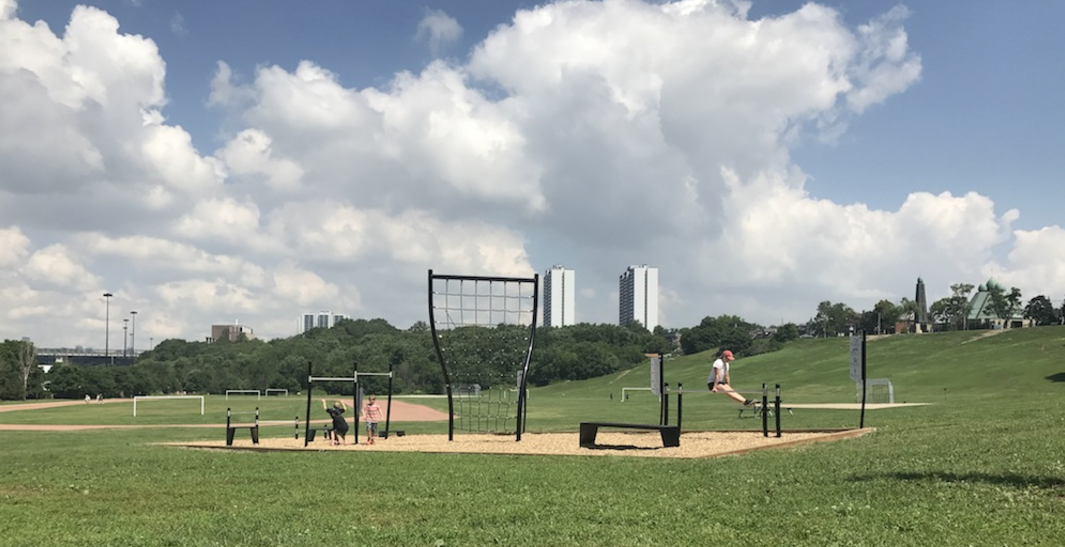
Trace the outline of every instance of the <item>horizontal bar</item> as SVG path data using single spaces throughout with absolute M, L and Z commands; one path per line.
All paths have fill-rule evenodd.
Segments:
M 445 274 L 432 274 L 432 279 L 447 280 L 487 281 L 506 282 L 535 282 L 535 278 L 519 278 L 505 277 L 483 276 L 443 275 Z

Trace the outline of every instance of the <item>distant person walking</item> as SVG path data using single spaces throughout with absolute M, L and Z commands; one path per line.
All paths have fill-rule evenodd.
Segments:
M 363 409 L 363 414 L 366 425 L 367 439 L 367 444 L 374 444 L 379 422 L 381 417 L 381 409 L 377 403 L 375 395 L 372 394 L 368 396 L 368 400 Z
M 339 400 L 335 402 L 332 408 L 328 407 L 325 399 L 322 399 L 323 409 L 331 416 L 333 427 L 333 437 L 332 444 L 337 445 L 342 444 L 346 445 L 346 435 L 349 429 L 349 425 L 343 415 L 347 408 L 345 403 Z
M 745 406 L 749 406 L 753 404 L 754 400 L 746 398 L 737 392 L 731 387 L 730 370 L 730 363 L 735 359 L 733 353 L 729 350 L 724 350 L 719 358 L 714 361 L 708 380 L 708 387 L 711 392 L 718 393 L 723 393 L 729 397 Z

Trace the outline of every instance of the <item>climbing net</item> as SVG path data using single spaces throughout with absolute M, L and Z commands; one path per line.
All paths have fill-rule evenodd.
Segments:
M 522 436 L 526 406 L 526 377 L 532 353 L 535 336 L 539 282 L 538 275 L 528 278 L 494 277 L 457 275 L 438 275 L 429 270 L 429 312 L 435 350 L 443 372 L 445 388 L 449 402 L 449 439 L 453 439 L 456 414 L 459 418 L 459 430 L 475 432 L 516 433 L 518 441 Z M 459 401 L 459 410 L 455 409 L 455 399 Z

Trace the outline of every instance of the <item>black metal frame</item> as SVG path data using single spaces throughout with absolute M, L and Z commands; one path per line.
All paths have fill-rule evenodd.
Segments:
M 432 269 L 428 269 L 428 304 L 430 325 L 435 352 L 441 365 L 448 402 L 448 441 L 454 440 L 454 404 L 451 378 L 440 345 L 435 316 L 433 284 L 434 280 L 455 281 L 532 283 L 533 290 L 532 299 L 533 303 L 529 328 L 529 340 L 522 368 L 521 380 L 518 386 L 518 403 L 516 421 L 516 441 L 520 441 L 527 422 L 527 380 L 535 338 L 539 306 L 539 274 L 534 274 L 533 278 L 434 274 Z
M 326 380 L 318 377 L 317 381 L 353 381 L 353 398 L 354 440 L 353 444 L 358 444 L 359 430 L 359 416 L 361 411 L 359 392 L 358 371 L 357 362 L 353 362 L 353 377 L 347 378 Z M 313 376 L 312 364 L 309 360 L 307 371 L 307 396 L 304 437 L 304 448 L 311 440 L 309 433 L 310 429 L 310 419 L 313 387 L 316 377 Z M 389 376 L 385 434 L 382 438 L 388 438 L 392 399 L 393 383 L 393 364 L 390 360 L 388 376 Z M 363 375 L 379 375 L 385 373 L 363 373 Z M 297 422 L 297 439 L 298 437 L 298 420 Z

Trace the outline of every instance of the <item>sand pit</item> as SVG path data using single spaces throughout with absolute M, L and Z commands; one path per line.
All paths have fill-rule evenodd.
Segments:
M 259 445 L 253 445 L 249 437 L 235 439 L 233 446 L 226 447 L 224 441 L 181 443 L 167 443 L 173 446 L 208 449 L 274 451 L 325 451 L 346 453 L 393 452 L 500 454 L 682 458 L 702 458 L 745 453 L 755 450 L 795 446 L 815 442 L 837 440 L 860 436 L 875 430 L 868 428 L 851 430 L 783 432 L 782 437 L 764 437 L 761 432 L 684 432 L 681 437 L 681 446 L 669 448 L 661 447 L 661 437 L 656 433 L 636 433 L 600 431 L 596 440 L 599 447 L 594 449 L 580 447 L 578 432 L 524 434 L 520 442 L 515 441 L 514 435 L 468 435 L 456 433 L 454 441 L 448 441 L 446 435 L 410 435 L 377 440 L 376 444 L 368 445 L 363 438 L 358 445 L 332 446 L 324 439 L 317 439 L 304 449 L 304 439 L 284 438 L 261 439 Z

